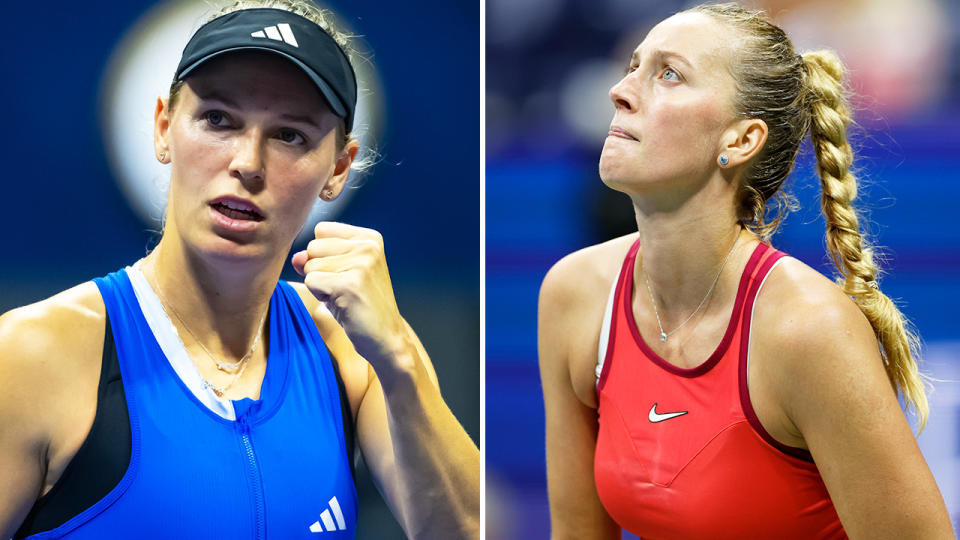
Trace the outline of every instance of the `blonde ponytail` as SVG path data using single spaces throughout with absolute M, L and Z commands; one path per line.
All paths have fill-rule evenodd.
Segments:
M 858 214 L 852 203 L 857 195 L 857 180 L 850 170 L 853 160 L 853 151 L 847 139 L 847 129 L 852 119 L 843 84 L 843 66 L 836 54 L 830 51 L 814 51 L 802 55 L 806 75 L 805 82 L 811 115 L 811 139 L 816 156 L 822 189 L 822 208 L 827 224 L 826 239 L 830 256 L 842 276 L 836 279 L 838 285 L 853 298 L 870 323 L 879 341 L 888 377 L 907 405 L 915 409 L 921 432 L 927 421 L 929 410 L 926 394 L 926 382 L 918 369 L 919 339 L 895 303 L 880 290 L 876 280 L 880 271 L 874 260 L 874 250 L 861 234 Z
M 736 88 L 735 108 L 739 117 L 764 119 L 769 130 L 766 144 L 742 177 L 738 201 L 738 218 L 766 241 L 774 234 L 785 211 L 793 209 L 795 200 L 784 192 L 782 185 L 792 169 L 802 140 L 809 131 L 816 155 L 822 187 L 822 207 L 827 223 L 827 246 L 834 263 L 842 276 L 836 282 L 859 306 L 874 330 L 890 381 L 907 406 L 915 410 L 922 431 L 930 412 L 926 397 L 927 384 L 917 365 L 920 348 L 919 338 L 892 300 L 880 291 L 876 280 L 880 271 L 874 259 L 875 252 L 860 232 L 860 219 L 852 204 L 857 194 L 857 180 L 851 172 L 853 152 L 847 138 L 847 129 L 852 119 L 843 84 L 843 67 L 835 52 L 819 51 L 797 55 L 785 31 L 768 21 L 762 11 L 747 10 L 735 3 L 698 5 L 689 11 L 706 14 L 733 27 L 744 37 L 736 49 L 731 68 Z M 776 199 L 780 210 L 773 222 L 766 221 L 767 202 Z

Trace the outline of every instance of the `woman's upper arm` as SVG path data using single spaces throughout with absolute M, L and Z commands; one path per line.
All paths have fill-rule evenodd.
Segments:
M 0 538 L 10 538 L 23 521 L 41 491 L 45 473 L 45 455 L 47 439 L 43 423 L 36 417 L 42 405 L 38 401 L 39 377 L 33 361 L 44 340 L 44 330 L 38 327 L 32 317 L 21 308 L 0 316 Z
M 824 302 L 808 303 L 782 319 L 775 330 L 783 353 L 775 384 L 784 411 L 802 435 L 816 463 L 847 534 L 853 538 L 953 538 L 946 508 L 935 481 L 921 453 L 886 374 L 877 340 L 867 319 L 850 299 L 839 292 Z
M 597 432 L 597 411 L 586 405 L 577 395 L 571 375 L 571 343 L 576 339 L 596 341 L 584 335 L 582 321 L 583 316 L 576 289 L 582 278 L 569 257 L 558 263 L 547 275 L 541 287 L 538 314 L 538 343 L 540 370 L 545 404 L 548 488 L 553 538 L 619 538 L 619 529 L 603 508 L 596 489 L 593 466 Z M 597 350 L 588 346 L 579 350 Z M 589 369 L 591 379 L 593 370 Z

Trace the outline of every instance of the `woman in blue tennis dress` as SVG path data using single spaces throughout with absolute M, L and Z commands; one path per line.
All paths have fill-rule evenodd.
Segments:
M 126 268 L 1 316 L 0 328 L 0 538 L 352 538 L 357 524 L 357 499 L 351 466 L 355 440 L 387 501 L 408 536 L 447 538 L 479 536 L 479 452 L 442 399 L 429 357 L 397 309 L 378 232 L 331 221 L 317 224 L 314 240 L 292 260 L 304 283 L 279 281 L 287 254 L 317 197 L 331 201 L 341 192 L 359 147 L 351 134 L 358 87 L 343 35 L 332 28 L 326 13 L 303 1 L 238 1 L 198 29 L 184 50 L 169 96 L 156 102 L 154 140 L 157 160 L 170 165 L 170 185 L 163 238 L 150 254 Z

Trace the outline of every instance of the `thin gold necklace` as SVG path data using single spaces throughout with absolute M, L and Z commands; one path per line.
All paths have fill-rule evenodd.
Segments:
M 243 374 L 250 358 L 258 343 L 269 308 L 265 310 L 260 322 L 252 344 L 245 355 L 236 363 L 218 361 L 214 355 L 210 352 L 192 331 L 163 293 L 158 279 L 156 279 L 157 292 L 164 305 L 168 307 L 181 324 L 212 361 L 220 371 L 233 375 L 231 381 L 223 387 L 217 386 L 210 382 L 197 370 L 204 388 L 212 390 L 217 396 L 222 398 L 224 394 Z
M 739 240 L 740 235 L 738 234 L 736 239 L 728 254 L 722 264 L 718 273 L 706 294 L 700 304 L 692 314 L 687 319 L 671 332 L 664 332 L 657 309 L 656 302 L 649 281 L 641 263 L 641 273 L 643 274 L 646 284 L 654 309 L 660 332 L 660 342 L 666 342 L 669 336 L 677 331 L 690 321 L 697 312 L 701 309 L 717 283 L 722 271 L 733 252 Z

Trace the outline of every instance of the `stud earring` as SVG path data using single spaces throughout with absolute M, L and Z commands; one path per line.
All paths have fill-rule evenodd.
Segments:
M 333 191 L 328 188 L 323 190 L 321 196 L 324 200 L 329 201 L 333 200 Z
M 729 163 L 729 159 L 727 155 L 723 154 L 721 154 L 719 158 L 719 162 L 721 166 L 725 166 Z
M 166 160 L 166 152 L 161 152 L 159 155 L 159 159 L 161 162 L 165 162 Z

